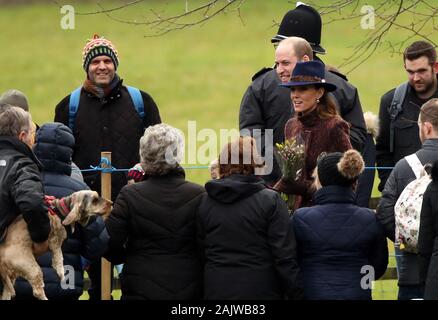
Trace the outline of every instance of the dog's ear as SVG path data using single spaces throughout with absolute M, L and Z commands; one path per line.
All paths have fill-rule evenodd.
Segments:
M 84 200 L 84 194 L 82 193 L 76 193 L 71 196 L 70 200 L 73 207 L 72 207 L 70 212 L 63 221 L 63 225 L 69 225 L 73 223 L 74 222 L 79 220 L 81 216 L 81 212 L 85 211 L 84 210 L 85 205 Z

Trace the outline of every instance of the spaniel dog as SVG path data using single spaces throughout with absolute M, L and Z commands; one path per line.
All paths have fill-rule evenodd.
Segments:
M 26 279 L 32 287 L 34 296 L 41 300 L 47 300 L 44 290 L 43 274 L 32 252 L 33 243 L 27 228 L 27 225 L 22 216 L 18 216 L 8 228 L 6 236 L 4 240 L 0 245 L 0 273 L 3 286 L 2 300 L 9 300 L 15 296 L 14 284 L 17 277 L 20 276 Z M 67 233 L 64 226 L 70 225 L 74 233 L 74 224 L 77 222 L 83 226 L 87 225 L 91 216 L 97 215 L 106 217 L 110 213 L 112 202 L 101 197 L 94 191 L 85 190 L 76 192 L 69 196 L 61 199 L 57 199 L 49 197 L 46 198 L 49 209 L 49 217 L 51 229 L 48 239 L 49 250 L 52 252 L 52 265 L 61 281 L 64 277 L 63 257 L 61 249 L 62 243 L 67 237 Z

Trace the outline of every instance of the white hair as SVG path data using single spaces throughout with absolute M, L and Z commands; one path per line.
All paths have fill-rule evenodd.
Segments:
M 165 175 L 166 174 L 178 167 L 184 155 L 184 136 L 180 130 L 166 124 L 157 124 L 146 129 L 140 140 L 140 163 L 146 175 L 155 176 Z

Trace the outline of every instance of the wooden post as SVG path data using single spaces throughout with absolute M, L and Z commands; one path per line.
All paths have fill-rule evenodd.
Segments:
M 104 258 L 101 258 L 101 300 L 111 300 L 111 285 L 112 281 L 111 274 L 111 263 Z M 111 173 L 107 173 L 101 172 L 101 196 L 106 199 L 111 200 Z M 101 158 L 107 158 L 111 163 L 111 152 L 101 152 Z M 110 168 L 107 164 L 102 164 L 102 167 Z

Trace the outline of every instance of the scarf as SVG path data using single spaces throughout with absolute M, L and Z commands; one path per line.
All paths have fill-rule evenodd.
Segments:
M 116 73 L 113 79 L 108 86 L 104 87 L 104 88 L 96 86 L 91 80 L 87 78 L 84 82 L 83 87 L 85 90 L 93 94 L 97 97 L 101 99 L 108 95 L 120 82 L 120 78 Z

